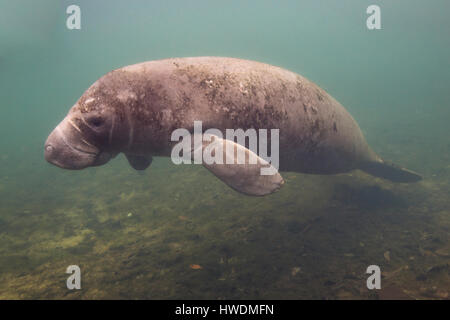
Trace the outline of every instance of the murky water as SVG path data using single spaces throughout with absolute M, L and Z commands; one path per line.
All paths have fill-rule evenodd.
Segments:
M 405 298 L 422 299 L 448 299 L 450 288 L 450 147 L 448 123 L 450 116 L 450 38 L 449 5 L 448 1 L 302 1 L 174 1 L 169 4 L 157 1 L 76 1 L 81 9 L 81 30 L 67 30 L 66 23 L 68 1 L 0 1 L 0 257 L 0 298 L 7 299 L 104 299 L 108 298 L 143 299 L 379 299 Z M 283 173 L 287 185 L 271 196 L 252 198 L 233 191 L 200 166 L 175 166 L 166 158 L 156 158 L 150 168 L 141 174 L 133 170 L 122 155 L 104 166 L 77 171 L 65 171 L 44 162 L 43 145 L 50 132 L 87 88 L 102 75 L 115 68 L 143 61 L 174 57 L 207 55 L 228 56 L 261 61 L 289 69 L 314 81 L 342 103 L 358 122 L 372 148 L 384 158 L 423 174 L 423 181 L 413 184 L 396 184 L 359 172 L 330 176 Z M 382 29 L 369 31 L 366 26 L 366 7 L 377 3 L 381 9 Z M 67 290 L 65 269 L 70 265 L 80 265 L 82 290 Z M 368 265 L 379 265 L 382 272 L 382 290 L 367 290 Z

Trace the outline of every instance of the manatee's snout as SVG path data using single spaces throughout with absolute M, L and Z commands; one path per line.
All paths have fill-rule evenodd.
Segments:
M 66 118 L 54 129 L 47 139 L 44 151 L 45 159 L 50 163 L 62 168 L 75 170 L 97 165 L 100 160 L 104 163 L 104 159 L 99 158 L 104 158 L 97 148 L 84 140 L 81 132 L 70 120 Z

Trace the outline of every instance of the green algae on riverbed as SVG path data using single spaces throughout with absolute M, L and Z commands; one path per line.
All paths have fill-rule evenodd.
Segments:
M 139 176 L 129 169 L 120 169 L 125 161 L 92 171 L 84 176 L 71 176 L 71 190 L 54 191 L 59 205 L 23 203 L 23 207 L 4 208 L 15 213 L 2 220 L 0 274 L 0 298 L 7 298 L 160 299 L 164 298 L 223 299 L 356 299 L 387 298 L 392 290 L 378 294 L 367 289 L 365 269 L 374 263 L 382 267 L 382 287 L 394 286 L 414 299 L 447 299 L 450 282 L 449 255 L 450 202 L 447 197 L 450 187 L 443 178 L 426 180 L 414 185 L 394 184 L 357 172 L 348 175 L 320 176 L 285 174 L 287 185 L 271 197 L 253 198 L 239 194 L 217 181 L 210 173 L 198 166 L 167 166 L 167 159 L 157 159 L 149 172 Z M 65 286 L 65 267 L 78 264 L 82 272 L 82 291 L 69 291 Z M 109 180 L 106 188 L 98 185 L 102 179 Z M 203 268 L 193 271 L 190 264 L 199 264 Z

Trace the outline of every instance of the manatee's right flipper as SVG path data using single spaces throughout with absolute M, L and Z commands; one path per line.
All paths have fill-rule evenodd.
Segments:
M 195 152 L 201 152 L 203 156 L 202 165 L 206 168 L 227 185 L 239 192 L 253 196 L 264 196 L 275 192 L 284 184 L 284 180 L 278 172 L 278 170 L 265 160 L 250 150 L 241 145 L 229 140 L 226 140 L 214 135 L 210 135 L 204 134 L 205 138 L 201 145 L 191 147 L 191 155 L 193 160 Z M 244 161 L 239 162 L 237 158 L 238 154 L 245 155 Z M 208 160 L 207 155 L 211 155 Z
M 422 180 L 422 176 L 415 172 L 399 166 L 392 163 L 389 163 L 381 159 L 371 162 L 365 163 L 360 169 L 374 176 L 380 177 L 394 182 L 407 183 L 416 182 Z
M 147 169 L 150 165 L 152 161 L 152 157 L 150 156 L 139 155 L 125 154 L 126 157 L 129 163 L 135 170 L 139 170 L 139 171 Z
M 210 154 L 214 155 L 219 149 L 223 150 L 223 160 L 222 164 L 213 163 L 209 165 L 204 158 L 203 165 L 205 167 L 226 184 L 237 191 L 248 195 L 257 196 L 262 196 L 270 194 L 278 190 L 284 184 L 284 180 L 278 172 L 278 170 L 265 160 L 250 150 L 241 145 L 229 140 L 223 139 L 213 135 L 209 135 L 212 142 L 203 142 L 203 152 L 206 148 L 207 152 L 203 155 Z M 239 153 L 244 154 L 246 159 L 240 164 L 237 158 Z M 271 174 L 263 175 L 264 171 Z

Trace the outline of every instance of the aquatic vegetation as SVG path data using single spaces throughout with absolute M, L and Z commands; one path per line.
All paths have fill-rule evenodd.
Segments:
M 450 186 L 431 180 L 413 187 L 377 181 L 362 173 L 329 177 L 289 174 L 285 177 L 291 182 L 287 188 L 267 198 L 247 198 L 219 183 L 205 170 L 195 167 L 174 167 L 157 158 L 156 169 L 142 176 L 129 171 L 123 163 L 106 167 L 104 173 L 94 172 L 110 178 L 107 188 L 96 189 L 97 180 L 74 179 L 73 190 L 55 192 L 59 205 L 40 203 L 33 205 L 15 203 L 14 209 L 2 206 L 2 210 L 26 211 L 20 216 L 5 216 L 0 234 L 0 298 L 184 298 L 272 298 L 383 299 L 400 295 L 400 291 L 410 298 L 425 299 L 429 298 L 444 299 L 450 282 L 447 266 L 448 258 L 449 203 L 445 195 Z M 365 267 L 377 262 L 382 269 L 383 292 L 369 292 L 365 286 Z M 83 290 L 69 293 L 65 286 L 65 267 L 76 262 L 83 272 Z M 186 195 L 177 188 L 180 183 L 191 185 Z M 374 202 L 358 201 L 358 197 L 370 197 L 375 197 Z M 37 191 L 43 196 L 47 190 Z M 121 194 L 134 195 L 120 198 Z M 59 183 L 66 181 L 63 175 Z

